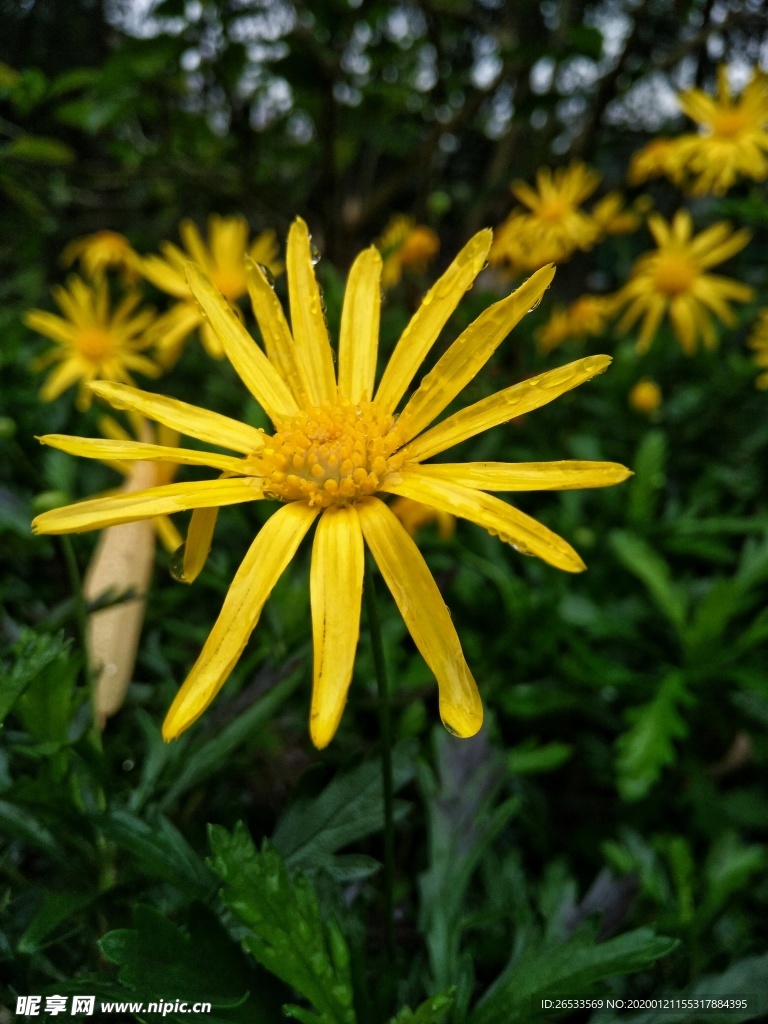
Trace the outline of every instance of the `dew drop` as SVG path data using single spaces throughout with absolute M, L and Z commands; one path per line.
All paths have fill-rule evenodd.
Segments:
M 315 266 L 320 262 L 321 256 L 319 249 L 315 245 L 314 243 L 310 241 L 310 257 L 312 265 Z
M 452 736 L 460 738 L 460 733 L 456 730 L 443 719 L 443 724 L 447 732 Z
M 529 308 L 528 312 L 533 312 L 540 304 L 542 300 L 542 295 L 534 304 L 534 305 Z
M 267 282 L 271 288 L 275 288 L 275 279 L 273 274 L 269 267 L 263 264 L 256 264 Z
M 191 582 L 185 577 L 183 569 L 186 544 L 182 543 L 173 554 L 170 561 L 169 570 L 171 575 L 176 581 L 184 583 Z

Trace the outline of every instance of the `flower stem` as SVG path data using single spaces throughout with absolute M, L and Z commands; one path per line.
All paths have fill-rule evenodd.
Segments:
M 394 837 L 392 749 L 392 731 L 390 694 L 375 587 L 375 581 L 371 559 L 367 554 L 365 569 L 364 592 L 367 619 L 372 645 L 375 670 L 377 679 L 381 745 L 382 782 L 384 813 L 384 889 L 386 942 L 390 963 L 394 964 L 396 957 L 396 947 L 394 927 Z

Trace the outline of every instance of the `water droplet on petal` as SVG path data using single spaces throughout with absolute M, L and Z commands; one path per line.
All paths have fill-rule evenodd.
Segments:
M 310 239 L 310 258 L 313 266 L 316 266 L 319 262 L 321 258 L 321 255 L 319 250 Z
M 269 267 L 263 264 L 259 263 L 257 265 L 270 287 L 273 288 L 275 287 L 275 279 L 273 274 Z
M 182 543 L 173 554 L 170 561 L 169 570 L 172 577 L 179 582 L 186 583 L 190 582 L 185 576 L 183 571 L 184 565 L 184 560 L 186 544 Z
M 445 728 L 452 736 L 461 738 L 460 737 L 461 734 L 443 719 L 443 724 Z

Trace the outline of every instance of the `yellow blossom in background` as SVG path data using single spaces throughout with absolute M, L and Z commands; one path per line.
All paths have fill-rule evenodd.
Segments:
M 566 341 L 583 341 L 587 338 L 601 335 L 604 331 L 616 301 L 611 297 L 586 294 L 579 297 L 567 307 L 556 307 L 547 322 L 534 333 L 540 352 L 547 354 Z
M 415 537 L 421 528 L 432 523 L 436 523 L 439 536 L 441 540 L 448 540 L 454 535 L 456 526 L 456 518 L 451 514 L 406 497 L 398 497 L 389 506 L 408 532 L 411 537 Z
M 117 270 L 122 272 L 123 279 L 127 284 L 135 283 L 138 278 L 137 265 L 140 258 L 124 236 L 114 231 L 105 230 L 75 239 L 66 246 L 61 255 L 62 266 L 69 267 L 78 259 L 85 274 L 91 278 L 99 278 L 108 270 Z
M 625 208 L 625 198 L 621 193 L 613 191 L 609 193 L 597 202 L 593 208 L 591 214 L 593 220 L 598 227 L 601 235 L 609 235 L 628 234 L 638 230 L 642 220 L 637 208 Z
M 717 91 L 714 97 L 697 87 L 678 93 L 678 101 L 682 111 L 698 125 L 698 130 L 671 138 L 654 140 L 632 157 L 628 177 L 630 184 L 639 184 L 654 176 L 665 176 L 679 186 L 685 187 L 694 195 L 723 195 L 737 182 L 745 178 L 760 182 L 768 179 L 768 76 L 756 69 L 738 98 L 732 97 L 726 65 L 720 65 L 717 72 Z
M 726 66 L 720 65 L 717 74 L 717 94 L 713 98 L 700 89 L 685 90 L 678 97 L 682 111 L 699 125 L 699 133 L 681 136 L 677 140 L 678 151 L 690 181 L 690 190 L 695 195 L 723 195 L 743 177 L 760 182 L 768 178 L 768 76 L 756 69 L 738 98 L 732 98 Z
M 714 348 L 718 342 L 713 316 L 730 327 L 735 321 L 729 302 L 751 300 L 752 289 L 741 283 L 706 271 L 744 248 L 751 236 L 747 230 L 733 231 L 728 223 L 718 222 L 694 237 L 690 214 L 682 209 L 676 213 L 671 224 L 658 215 L 649 216 L 648 225 L 658 245 L 657 249 L 640 256 L 633 267 L 629 281 L 616 295 L 617 307 L 626 307 L 618 326 L 619 331 L 628 331 L 641 319 L 642 324 L 636 344 L 638 352 L 647 352 L 664 317 L 668 315 L 678 341 L 686 354 L 694 354 L 701 338 L 705 347 Z
M 412 218 L 402 215 L 394 215 L 389 221 L 381 235 L 375 244 L 383 256 L 382 287 L 387 290 L 399 284 L 405 267 L 422 274 L 439 251 L 439 238 L 430 228 L 416 223 Z
M 629 403 L 636 410 L 645 414 L 653 413 L 662 403 L 662 394 L 659 385 L 651 379 L 645 378 L 636 382 L 629 394 Z
M 653 140 L 631 157 L 627 177 L 628 184 L 635 186 L 644 183 L 654 177 L 665 176 L 674 182 L 679 184 L 682 177 L 682 171 L 680 165 L 679 149 L 674 139 L 660 138 Z
M 52 288 L 52 295 L 63 316 L 35 308 L 25 314 L 24 321 L 27 326 L 54 341 L 57 347 L 42 355 L 32 366 L 37 370 L 56 364 L 41 388 L 40 395 L 44 401 L 51 401 L 73 385 L 79 385 L 77 404 L 80 409 L 89 408 L 92 398 L 85 385 L 94 380 L 108 380 L 133 383 L 132 371 L 151 377 L 159 376 L 160 368 L 143 353 L 150 345 L 148 330 L 155 320 L 154 310 L 135 311 L 142 297 L 136 292 L 128 293 L 112 311 L 107 282 L 103 277 L 90 283 L 72 274 L 65 285 Z
M 492 236 L 484 229 L 468 243 L 429 292 L 403 332 L 376 388 L 382 260 L 375 246 L 362 252 L 351 267 L 344 298 L 336 362 L 328 335 L 305 222 L 297 218 L 288 234 L 287 263 L 291 329 L 274 290 L 258 265 L 248 266 L 250 292 L 265 348 L 257 346 L 225 299 L 198 266 L 188 265 L 189 284 L 236 372 L 275 425 L 273 434 L 187 403 L 117 384 L 97 383 L 92 388 L 102 398 L 234 454 L 120 443 L 111 454 L 107 442 L 83 438 L 41 438 L 43 442 L 84 457 L 154 460 L 212 467 L 223 475 L 217 479 L 169 484 L 123 496 L 92 499 L 39 515 L 32 525 L 37 533 L 71 533 L 191 509 L 212 509 L 231 504 L 269 499 L 281 503 L 257 534 L 233 580 L 216 624 L 167 715 L 162 734 L 175 739 L 206 710 L 239 660 L 272 589 L 311 527 L 316 524 L 309 575 L 314 643 L 314 681 L 310 717 L 311 740 L 321 749 L 333 738 L 346 701 L 359 633 L 365 544 L 369 547 L 417 646 L 438 681 L 442 721 L 454 735 L 472 736 L 482 724 L 482 705 L 448 610 L 422 556 L 400 520 L 377 494 L 406 497 L 478 524 L 525 554 L 534 555 L 565 571 L 580 572 L 585 566 L 568 542 L 490 492 L 607 486 L 625 479 L 629 471 L 614 463 L 576 461 L 547 463 L 428 463 L 424 461 L 480 433 L 540 407 L 606 369 L 608 356 L 591 356 L 508 387 L 433 424 L 486 363 L 510 331 L 541 298 L 555 271 L 546 266 L 511 294 L 485 310 L 440 357 L 396 415 L 410 384 L 463 296 L 485 264 Z
M 176 360 L 187 337 L 199 327 L 202 344 L 210 355 L 220 359 L 224 354 L 219 339 L 204 319 L 187 283 L 185 266 L 190 259 L 201 267 L 233 307 L 247 292 L 246 258 L 265 267 L 273 276 L 282 273 L 283 265 L 278 259 L 278 245 L 275 232 L 269 229 L 258 235 L 253 242 L 249 242 L 250 228 L 244 216 L 221 216 L 213 214 L 208 219 L 208 240 L 204 241 L 196 225 L 190 220 L 183 220 L 178 228 L 185 250 L 169 242 L 160 243 L 162 256 L 152 255 L 141 258 L 139 268 L 144 277 L 162 291 L 180 300 L 153 327 L 152 338 L 165 365 L 172 365 Z
M 755 363 L 762 371 L 755 380 L 757 388 L 768 389 L 768 309 L 763 309 L 760 313 L 748 340 L 748 344 L 755 352 Z
M 582 206 L 597 188 L 601 179 L 600 174 L 581 162 L 574 162 L 567 167 L 551 169 L 544 166 L 537 171 L 535 188 L 520 180 L 512 184 L 512 192 L 526 210 L 515 209 L 498 230 L 489 258 L 493 265 L 507 264 L 513 272 L 534 270 L 549 262 L 560 262 L 569 258 L 576 249 L 589 250 L 600 237 L 600 228 Z

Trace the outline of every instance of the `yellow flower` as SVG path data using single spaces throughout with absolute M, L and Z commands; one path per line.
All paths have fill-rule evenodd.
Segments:
M 133 383 L 131 370 L 154 378 L 160 374 L 160 368 L 142 352 L 150 346 L 147 330 L 156 318 L 152 310 L 135 311 L 141 296 L 134 292 L 127 294 L 115 309 L 111 312 L 107 281 L 102 278 L 89 283 L 73 274 L 65 285 L 52 288 L 52 294 L 64 317 L 37 308 L 26 313 L 23 319 L 27 326 L 56 342 L 58 347 L 46 353 L 33 364 L 35 369 L 41 369 L 53 363 L 58 363 L 41 388 L 40 395 L 44 401 L 52 401 L 72 385 L 79 384 L 77 404 L 80 409 L 89 408 L 92 398 L 85 385 L 94 380 L 109 380 Z
M 209 466 L 224 473 L 220 479 L 165 485 L 124 497 L 90 500 L 39 515 L 32 526 L 39 533 L 70 533 L 188 509 L 211 509 L 234 503 L 270 499 L 282 503 L 258 533 L 235 576 L 218 619 L 198 659 L 174 701 L 164 724 L 165 739 L 176 738 L 205 711 L 232 671 L 256 625 L 266 599 L 312 525 L 316 524 L 310 573 L 314 653 L 314 681 L 310 717 L 311 740 L 321 749 L 333 738 L 345 704 L 358 642 L 365 543 L 370 549 L 420 652 L 438 680 L 442 721 L 453 734 L 470 737 L 481 727 L 482 703 L 448 611 L 425 562 L 400 520 L 376 494 L 403 496 L 476 523 L 518 549 L 571 573 L 585 568 L 572 546 L 539 523 L 488 492 L 605 486 L 624 480 L 629 472 L 618 464 L 589 462 L 424 464 L 428 459 L 484 431 L 537 408 L 606 369 L 608 356 L 591 356 L 507 388 L 430 425 L 457 398 L 527 311 L 538 302 L 555 272 L 549 266 L 481 314 L 442 355 L 396 416 L 402 398 L 462 297 L 484 265 L 492 234 L 484 229 L 469 242 L 429 292 L 401 336 L 380 381 L 375 388 L 383 260 L 375 246 L 360 253 L 350 270 L 342 312 L 337 364 L 333 358 L 312 261 L 307 225 L 298 218 L 290 230 L 287 249 L 288 289 L 292 329 L 271 286 L 257 265 L 249 267 L 251 295 L 266 351 L 256 345 L 226 301 L 197 266 L 188 266 L 190 286 L 239 376 L 275 425 L 273 434 L 177 400 L 114 384 L 92 385 L 97 395 L 237 455 L 144 445 L 120 446 L 118 458 L 155 459 Z M 70 453 L 102 458 L 107 454 L 103 440 L 41 438 Z
M 618 192 L 613 191 L 607 194 L 594 205 L 591 216 L 598 227 L 601 235 L 609 235 L 626 234 L 634 232 L 641 225 L 641 218 L 636 209 L 624 209 L 625 198 Z
M 755 364 L 764 371 L 756 379 L 756 387 L 763 389 L 768 389 L 768 309 L 763 309 L 760 314 L 753 328 L 748 341 L 749 346 L 755 351 Z
M 196 225 L 190 220 L 181 221 L 179 230 L 186 252 L 170 242 L 161 243 L 162 256 L 151 255 L 140 259 L 139 268 L 144 277 L 161 290 L 181 301 L 158 320 L 152 331 L 152 338 L 164 363 L 171 366 L 177 359 L 184 341 L 195 329 L 200 328 L 201 339 L 207 352 L 218 359 L 224 356 L 220 340 L 204 319 L 187 283 L 186 264 L 191 259 L 201 267 L 233 307 L 247 292 L 246 258 L 263 266 L 274 276 L 283 271 L 283 265 L 278 260 L 278 247 L 274 230 L 263 231 L 249 246 L 249 225 L 243 216 L 222 217 L 214 214 L 208 218 L 208 245 L 204 242 Z
M 665 138 L 654 139 L 631 157 L 627 179 L 630 185 L 639 185 L 654 177 L 666 176 L 676 183 L 680 183 L 682 176 L 679 151 L 676 140 Z
M 601 335 L 605 329 L 607 321 L 613 310 L 615 300 L 606 296 L 586 294 L 576 299 L 569 307 L 557 307 L 551 315 L 549 321 L 535 332 L 539 350 L 546 355 L 567 340 L 582 341 L 588 337 Z
M 405 497 L 398 497 L 391 503 L 390 508 L 403 525 L 411 537 L 415 537 L 422 527 L 433 522 L 437 524 L 438 534 L 441 540 L 448 540 L 454 535 L 456 524 L 455 516 L 447 512 L 436 509 L 421 502 Z
M 750 301 L 752 289 L 730 278 L 705 273 L 708 269 L 739 252 L 749 242 L 750 234 L 747 230 L 732 231 L 727 222 L 716 223 L 694 237 L 690 214 L 683 210 L 676 213 L 670 224 L 657 214 L 649 218 L 648 225 L 658 245 L 657 250 L 642 255 L 635 263 L 629 281 L 616 295 L 617 306 L 627 307 L 618 325 L 619 331 L 628 331 L 641 317 L 643 322 L 636 344 L 637 352 L 647 351 L 664 316 L 668 314 L 677 338 L 686 355 L 694 354 L 701 338 L 706 348 L 714 348 L 718 341 L 712 315 L 730 327 L 735 322 L 729 301 Z
M 422 274 L 439 251 L 439 238 L 429 227 L 417 224 L 412 218 L 402 215 L 394 215 L 389 221 L 376 244 L 383 257 L 382 287 L 388 290 L 398 284 L 401 279 L 404 268 L 408 267 Z
M 644 413 L 652 413 L 661 405 L 662 399 L 662 394 L 660 388 L 656 382 L 650 379 L 645 378 L 636 382 L 629 394 L 629 402 L 632 407 L 638 411 Z
M 75 239 L 66 246 L 61 255 L 61 263 L 68 268 L 78 259 L 86 275 L 94 279 L 102 277 L 107 270 L 112 269 L 122 270 L 123 279 L 128 283 L 134 283 L 138 277 L 136 267 L 140 258 L 123 235 L 109 230 L 105 230 Z
M 514 210 L 500 228 L 490 254 L 491 264 L 508 264 L 513 272 L 532 270 L 550 262 L 561 262 L 570 257 L 576 249 L 589 250 L 600 237 L 600 229 L 591 217 L 581 208 L 586 199 L 595 191 L 600 181 L 600 174 L 582 163 L 574 161 L 570 166 L 553 170 L 544 166 L 536 172 L 536 189 L 521 180 L 512 185 L 513 193 L 526 210 Z
M 678 150 L 687 174 L 692 178 L 691 190 L 694 195 L 724 195 L 741 177 L 763 182 L 768 176 L 768 76 L 756 69 L 738 99 L 732 98 L 726 67 L 722 64 L 717 71 L 718 85 L 716 98 L 699 89 L 691 89 L 681 93 L 678 98 L 682 111 L 699 125 L 700 133 L 681 136 L 677 140 Z

